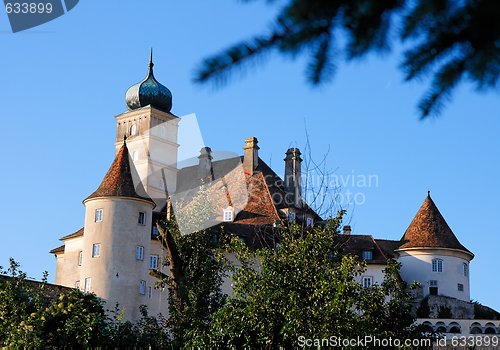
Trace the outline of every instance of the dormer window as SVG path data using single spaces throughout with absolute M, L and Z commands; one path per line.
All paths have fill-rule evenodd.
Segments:
M 296 214 L 294 212 L 290 212 L 288 216 L 288 219 L 290 223 L 295 223 L 296 218 Z
M 362 258 L 367 261 L 372 260 L 373 260 L 373 251 L 369 250 L 366 250 L 362 251 Z
M 432 272 L 443 272 L 443 260 L 441 259 L 433 259 L 432 262 Z
M 234 212 L 232 207 L 229 207 L 223 210 L 223 221 L 226 222 L 232 222 L 234 219 Z

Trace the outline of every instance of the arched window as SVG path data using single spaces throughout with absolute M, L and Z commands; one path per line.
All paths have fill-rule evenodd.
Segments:
M 435 272 L 443 272 L 443 260 L 441 259 L 433 259 L 432 262 L 432 271 Z
M 133 124 L 130 128 L 130 136 L 132 136 L 136 135 L 137 131 L 137 127 L 136 124 Z
M 454 322 L 451 322 L 449 326 L 449 333 L 453 333 L 457 334 L 461 333 L 460 325 L 458 323 Z
M 480 323 L 476 322 L 475 322 L 471 324 L 470 331 L 471 334 L 482 334 L 482 328 Z

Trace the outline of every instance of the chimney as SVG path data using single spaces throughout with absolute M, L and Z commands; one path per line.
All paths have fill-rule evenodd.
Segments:
M 343 227 L 343 234 L 346 235 L 350 235 L 351 233 L 351 226 L 347 225 Z
M 214 179 L 212 164 L 211 148 L 209 147 L 203 147 L 200 151 L 198 170 L 198 175 L 200 179 L 204 180 L 213 181 Z
M 288 205 L 292 204 L 297 207 L 301 207 L 301 164 L 302 160 L 300 156 L 302 154 L 298 148 L 289 148 L 286 153 L 285 162 L 285 177 L 284 181 L 285 189 L 288 198 L 287 203 Z
M 244 171 L 250 174 L 253 174 L 254 170 L 258 167 L 258 150 L 259 150 L 257 138 L 253 137 L 245 138 L 244 152 L 244 156 L 243 165 Z

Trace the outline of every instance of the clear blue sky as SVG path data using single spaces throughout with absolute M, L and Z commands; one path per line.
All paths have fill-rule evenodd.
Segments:
M 60 244 L 58 238 L 79 229 L 83 223 L 84 208 L 81 201 L 97 188 L 114 157 L 115 115 L 125 111 L 124 96 L 127 87 L 144 78 L 150 46 L 155 50 L 155 74 L 173 93 L 173 114 L 196 113 L 207 145 L 215 149 L 240 152 L 245 137 L 256 136 L 260 139 L 261 157 L 282 173 L 284 152 L 291 145 L 303 146 L 306 140 L 304 125 L 308 128 L 314 153 L 320 158 L 330 146 L 328 163 L 338 176 L 357 175 L 377 175 L 379 186 L 346 188 L 363 194 L 366 201 L 349 212 L 354 233 L 368 233 L 380 238 L 399 239 L 422 203 L 428 190 L 460 241 L 476 255 L 471 265 L 472 298 L 499 310 L 498 249 L 500 245 L 499 184 L 500 174 L 498 137 L 500 130 L 500 97 L 498 93 L 479 94 L 469 85 L 460 88 L 439 119 L 419 121 L 416 105 L 426 86 L 422 83 L 404 84 L 396 54 L 380 57 L 373 55 L 362 61 L 348 64 L 341 62 L 333 83 L 314 89 L 304 82 L 304 60 L 293 61 L 276 57 L 219 91 L 192 83 L 194 69 L 202 58 L 265 28 L 276 8 L 258 2 L 247 4 L 232 0 L 202 1 L 108 1 L 83 1 L 69 13 L 47 24 L 25 32 L 11 34 L 5 12 L 0 14 L 0 58 L 2 182 L 1 209 L 5 216 L 1 223 L 0 264 L 6 266 L 10 255 L 20 261 L 30 277 L 40 278 L 44 269 L 54 276 L 55 259 L 47 252 Z

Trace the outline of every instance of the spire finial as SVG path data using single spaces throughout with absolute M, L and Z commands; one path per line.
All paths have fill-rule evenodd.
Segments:
M 428 197 L 430 197 L 430 190 L 428 190 Z
M 150 53 L 150 58 L 148 66 L 150 71 L 151 73 L 152 71 L 154 66 L 153 59 L 153 50 L 151 46 Z
M 123 140 L 123 145 L 126 146 L 126 141 L 127 137 L 124 133 Z

